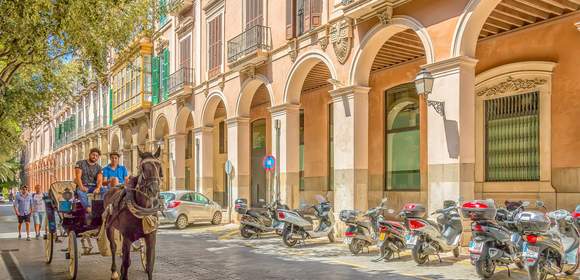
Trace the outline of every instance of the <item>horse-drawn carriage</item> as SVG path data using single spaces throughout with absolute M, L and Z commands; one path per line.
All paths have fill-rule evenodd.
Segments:
M 45 260 L 48 265 L 52 262 L 55 249 L 55 241 L 57 237 L 57 227 L 60 225 L 63 229 L 65 240 L 64 244 L 67 248 L 59 251 L 66 252 L 65 257 L 68 261 L 68 268 L 67 277 L 70 279 L 76 279 L 80 256 L 96 255 L 99 254 L 105 256 L 118 253 L 116 252 L 111 252 L 106 239 L 105 228 L 102 226 L 103 222 L 104 205 L 103 200 L 92 200 L 92 213 L 90 223 L 87 223 L 86 215 L 89 215 L 78 199 L 74 196 L 76 185 L 71 181 L 57 181 L 51 185 L 47 194 L 44 198 L 46 209 L 48 225 L 45 240 Z M 140 251 L 141 261 L 144 268 L 146 267 L 145 248 L 143 240 L 139 240 L 139 246 L 132 248 Z M 91 239 L 96 240 L 100 250 L 96 251 L 92 245 Z

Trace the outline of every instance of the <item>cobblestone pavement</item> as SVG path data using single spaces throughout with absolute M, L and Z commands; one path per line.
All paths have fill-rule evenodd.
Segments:
M 181 231 L 168 227 L 161 227 L 158 236 L 155 279 L 334 279 L 402 279 L 406 280 L 421 279 L 476 279 L 475 270 L 470 264 L 465 253 L 458 259 L 449 254 L 442 255 L 442 263 L 434 258 L 426 265 L 418 266 L 412 260 L 409 253 L 402 254 L 401 258 L 388 262 L 375 263 L 370 260 L 376 258 L 376 251 L 372 250 L 359 256 L 352 256 L 345 245 L 341 243 L 330 244 L 327 239 L 311 240 L 294 248 L 287 248 L 279 237 L 269 236 L 259 239 L 245 240 L 238 236 L 237 226 L 233 225 L 210 226 L 206 225 L 196 225 Z M 15 223 L 9 219 L 2 219 L 0 206 L 0 246 L 3 256 L 0 260 L 0 279 L 5 279 L 7 266 L 2 263 L 5 255 L 11 256 L 25 279 L 65 279 L 66 264 L 63 252 L 56 251 L 53 263 L 47 266 L 43 261 L 43 244 L 41 240 L 25 241 L 15 239 Z M 79 268 L 79 279 L 110 279 L 110 257 L 94 256 L 81 256 Z M 507 270 L 500 267 L 494 279 L 501 280 L 505 279 L 520 280 L 527 279 L 526 273 L 513 267 L 511 271 L 511 278 L 507 276 Z M 130 279 L 146 279 L 145 275 L 141 266 L 138 254 L 133 253 Z M 570 277 L 560 277 L 557 279 L 580 279 L 580 274 Z M 64 244 L 59 244 L 56 248 L 65 249 Z M 18 279 L 14 274 L 12 279 Z M 5 250 L 19 250 L 9 252 Z

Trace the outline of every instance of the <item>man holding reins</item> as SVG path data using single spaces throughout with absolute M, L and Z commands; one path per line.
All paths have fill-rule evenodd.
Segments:
M 102 167 L 98 164 L 98 160 L 101 154 L 100 150 L 96 148 L 92 148 L 89 153 L 89 158 L 86 160 L 81 160 L 76 163 L 75 168 L 75 177 L 74 181 L 77 187 L 77 194 L 81 203 L 88 213 L 92 212 L 89 201 L 88 195 L 89 193 L 100 194 L 103 180 Z

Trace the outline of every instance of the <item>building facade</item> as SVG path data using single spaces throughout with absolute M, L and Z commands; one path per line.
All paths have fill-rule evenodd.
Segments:
M 245 197 L 253 204 L 273 198 L 277 189 L 282 200 L 294 207 L 314 201 L 315 194 L 329 197 L 336 210 L 373 207 L 385 196 L 395 210 L 410 201 L 426 203 L 430 209 L 441 207 L 443 199 L 466 200 L 477 198 L 544 200 L 549 208 L 571 208 L 580 202 L 580 103 L 577 68 L 580 62 L 580 17 L 578 0 L 267 0 L 194 0 L 159 3 L 173 7 L 160 20 L 153 36 L 137 38 L 132 46 L 120 53 L 111 68 L 110 84 L 86 89 L 76 108 L 65 108 L 43 126 L 33 130 L 27 145 L 27 176 L 31 182 L 71 179 L 73 162 L 86 156 L 89 147 L 99 146 L 105 155 L 113 150 L 122 153 L 122 161 L 133 174 L 137 171 L 138 149 L 151 150 L 161 147 L 164 172 L 163 190 L 186 189 L 197 190 L 225 206 L 235 198 Z M 422 69 L 434 78 L 431 91 L 416 88 L 414 80 Z M 265 172 L 262 163 L 264 156 L 275 155 L 279 179 Z M 229 160 L 234 168 L 231 177 L 226 176 L 223 165 Z

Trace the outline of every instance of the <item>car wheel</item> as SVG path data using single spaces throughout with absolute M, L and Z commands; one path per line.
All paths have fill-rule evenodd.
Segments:
M 175 223 L 175 227 L 179 229 L 184 229 L 189 225 L 187 217 L 183 214 L 182 214 L 180 215 L 179 215 Z
M 215 225 L 219 225 L 221 223 L 222 219 L 222 215 L 220 211 L 216 211 L 213 216 L 212 221 L 211 219 L 211 224 Z

